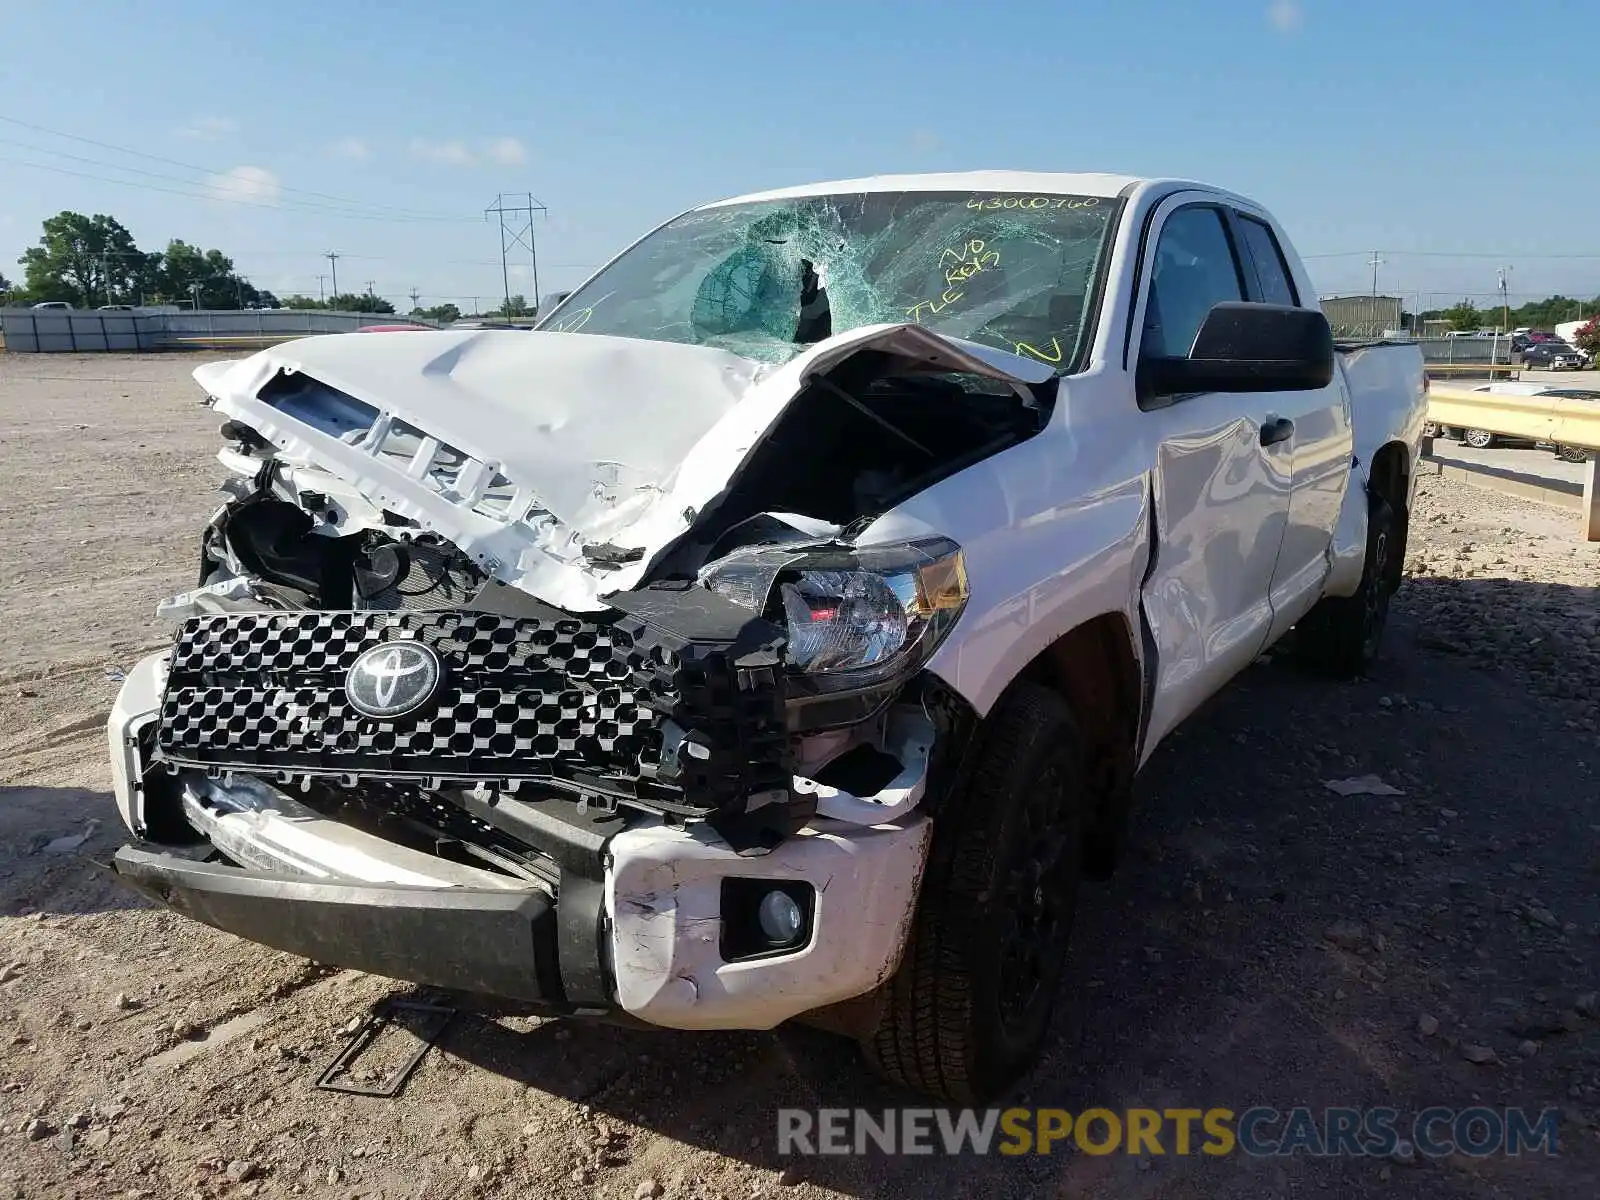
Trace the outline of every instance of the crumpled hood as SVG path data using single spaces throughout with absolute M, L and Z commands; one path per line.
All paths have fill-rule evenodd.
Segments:
M 782 366 L 769 366 L 717 348 L 596 335 L 514 331 L 391 332 L 360 337 L 329 335 L 299 339 L 237 361 L 206 364 L 193 373 L 220 411 L 258 430 L 286 462 L 326 472 L 353 486 L 376 507 L 398 513 L 447 538 L 503 581 L 574 612 L 603 607 L 600 596 L 634 586 L 660 552 L 684 533 L 810 376 L 869 346 L 952 370 L 971 371 L 1019 384 L 1047 380 L 1049 367 L 1001 351 L 941 337 L 913 324 L 856 329 L 823 342 Z M 286 401 L 258 394 L 281 374 L 304 376 L 338 393 Z M 385 449 L 406 426 L 416 434 L 400 457 Z M 590 554 L 596 544 L 621 549 L 622 556 Z M 429 466 L 448 460 L 448 472 Z

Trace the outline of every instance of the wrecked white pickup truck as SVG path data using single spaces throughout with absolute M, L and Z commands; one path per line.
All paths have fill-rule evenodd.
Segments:
M 1179 721 L 1286 634 L 1308 662 L 1348 676 L 1371 662 L 1400 570 L 1425 402 L 1421 355 L 1409 346 L 1336 347 L 1302 264 L 1271 215 L 1249 200 L 1199 184 L 1094 175 L 984 173 L 866 180 L 785 190 L 701 207 L 665 223 L 592 276 L 531 332 L 472 331 L 312 337 L 194 373 L 218 413 L 231 495 L 203 532 L 196 589 L 161 605 L 179 624 L 174 645 L 131 671 L 108 725 L 117 803 L 136 840 L 113 860 L 127 884 L 203 922 L 321 962 L 523 1002 L 535 1010 L 691 1029 L 766 1028 L 797 1018 L 852 1035 L 891 1079 L 957 1101 L 991 1098 L 1028 1069 L 1046 1035 L 1082 876 L 1103 877 L 1118 857 L 1134 773 Z

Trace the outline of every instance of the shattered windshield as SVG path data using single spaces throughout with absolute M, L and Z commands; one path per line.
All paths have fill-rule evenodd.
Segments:
M 835 194 L 714 207 L 684 214 L 651 234 L 565 300 L 541 328 L 712 346 L 777 364 L 830 336 L 867 325 L 910 322 L 1069 370 L 1092 318 L 1091 303 L 1118 202 L 1113 198 L 1054 194 L 914 191 Z

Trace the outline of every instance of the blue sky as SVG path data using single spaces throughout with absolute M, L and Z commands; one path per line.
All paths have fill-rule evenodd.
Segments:
M 1352 0 L 917 1 L 565 4 L 273 0 L 271 4 L 55 0 L 7 4 L 0 49 L 0 265 L 7 276 L 45 217 L 64 208 L 118 215 L 145 249 L 177 236 L 228 252 L 259 287 L 314 293 L 335 249 L 340 288 L 435 300 L 500 294 L 497 231 L 481 214 L 499 192 L 530 192 L 550 210 L 538 223 L 541 291 L 567 286 L 658 220 L 699 201 L 792 183 L 886 172 L 1001 167 L 1195 176 L 1257 197 L 1283 220 L 1325 293 L 1370 288 L 1369 250 L 1381 249 L 1380 286 L 1440 303 L 1496 288 L 1496 267 L 1509 264 L 1511 294 L 1599 294 L 1600 78 L 1593 16 L 1583 0 L 1435 5 Z M 529 291 L 525 258 L 512 290 Z

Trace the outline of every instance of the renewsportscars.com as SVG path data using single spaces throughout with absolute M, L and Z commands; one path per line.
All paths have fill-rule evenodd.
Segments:
M 965 1109 L 915 1108 L 872 1111 L 857 1109 L 778 1109 L 777 1146 L 780 1155 L 938 1154 L 1019 1155 L 1061 1153 L 1152 1155 L 1361 1156 L 1408 1158 L 1416 1153 L 1436 1158 L 1459 1152 L 1474 1157 L 1558 1153 L 1559 1110 L 1433 1107 L 1404 1120 L 1399 1110 L 1388 1108 L 1278 1108 L 1255 1106 L 1238 1113 L 1229 1108 L 1087 1109 L 1078 1113 L 1054 1108 Z

